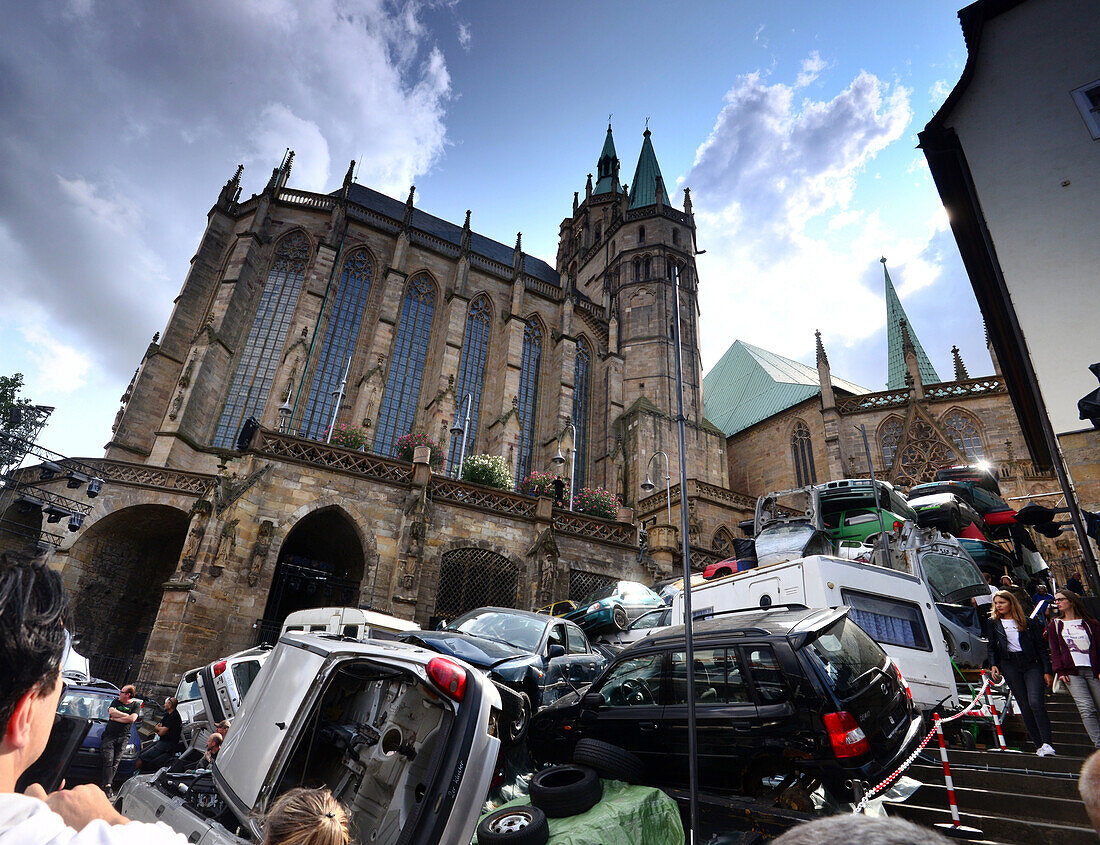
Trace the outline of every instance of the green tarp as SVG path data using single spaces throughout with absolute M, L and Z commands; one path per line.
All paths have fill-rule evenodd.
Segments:
M 602 780 L 603 792 L 602 800 L 587 812 L 572 817 L 548 819 L 550 836 L 548 845 L 638 845 L 683 845 L 685 838 L 677 803 L 663 791 L 654 788 L 630 785 L 616 780 Z M 525 796 L 503 803 L 499 809 L 530 804 L 529 799 Z

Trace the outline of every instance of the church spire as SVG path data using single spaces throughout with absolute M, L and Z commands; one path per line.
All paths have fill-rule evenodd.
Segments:
M 608 193 L 617 193 L 619 189 L 618 177 L 619 171 L 619 160 L 616 153 L 613 137 L 611 124 L 609 122 L 603 147 L 597 165 L 597 181 L 593 191 L 593 195 Z
M 908 321 L 887 269 L 885 256 L 879 260 L 883 265 L 887 313 L 888 375 L 887 390 L 898 390 L 905 387 L 907 370 L 905 360 L 904 348 L 906 339 L 911 344 L 916 355 L 922 383 L 927 385 L 942 382 L 938 376 Z
M 962 360 L 960 351 L 957 345 L 953 345 L 951 351 L 953 357 L 954 371 L 954 377 L 956 381 L 965 380 L 970 378 L 964 363 Z
M 630 208 L 634 209 L 657 204 L 658 189 L 661 195 L 661 201 L 666 205 L 671 205 L 669 198 L 664 188 L 660 168 L 650 139 L 651 133 L 647 127 L 643 134 L 643 142 L 641 151 L 630 190 Z

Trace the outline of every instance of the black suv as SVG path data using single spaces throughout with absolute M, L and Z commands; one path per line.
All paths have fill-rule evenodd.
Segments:
M 694 624 L 694 666 L 700 788 L 705 791 L 765 796 L 796 785 L 811 793 L 820 782 L 837 801 L 851 800 L 850 779 L 873 783 L 892 772 L 919 741 L 922 723 L 898 669 L 879 646 L 847 616 L 847 608 L 776 610 L 724 614 Z M 538 763 L 568 762 L 579 738 L 591 738 L 616 745 L 640 758 L 645 784 L 680 788 L 687 785 L 687 681 L 683 625 L 650 635 L 622 652 L 587 689 L 563 697 L 534 717 L 527 741 Z

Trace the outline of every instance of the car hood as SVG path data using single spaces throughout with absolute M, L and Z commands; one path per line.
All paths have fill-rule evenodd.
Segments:
M 90 720 L 90 727 L 82 744 L 83 748 L 93 748 L 98 749 L 102 744 L 102 735 L 106 725 L 106 722 L 95 720 Z
M 511 645 L 450 631 L 421 631 L 401 637 L 405 641 L 435 651 L 455 657 L 477 667 L 487 668 L 503 661 L 530 656 L 530 652 Z

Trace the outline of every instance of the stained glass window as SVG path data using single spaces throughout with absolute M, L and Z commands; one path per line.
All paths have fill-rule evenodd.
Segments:
M 542 329 L 536 318 L 531 318 L 525 327 L 524 334 L 519 390 L 517 405 L 520 418 L 521 429 L 519 447 L 518 482 L 526 477 L 530 471 L 536 432 L 537 397 L 541 354 Z
M 791 438 L 792 453 L 794 461 L 796 474 L 796 482 L 799 487 L 816 483 L 816 473 L 812 451 L 812 445 L 808 428 L 803 421 L 799 421 L 796 425 Z
M 587 446 L 587 419 L 591 354 L 588 342 L 583 338 L 579 338 L 577 344 L 574 369 L 574 390 L 572 416 L 576 431 L 574 473 L 574 492 L 585 487 Z
M 467 454 L 471 451 L 476 441 L 481 392 L 483 386 L 492 310 L 488 297 L 481 295 L 472 302 L 469 309 L 466 324 L 456 392 L 458 423 L 463 423 L 465 419 L 465 396 L 470 393 L 470 424 L 464 435 L 458 433 L 452 437 L 449 452 L 449 464 L 452 475 L 458 471 L 463 435 L 467 445 Z
M 728 531 L 723 528 L 719 528 L 714 535 L 712 541 L 712 550 L 726 556 L 732 555 L 733 551 L 733 546 L 732 539 Z
M 893 465 L 896 451 L 902 435 L 903 423 L 899 418 L 890 418 L 884 422 L 880 429 L 880 437 L 885 467 L 889 470 Z
M 213 442 L 216 447 L 232 448 L 244 420 L 251 416 L 261 418 L 268 397 L 303 283 L 311 252 L 310 242 L 305 234 L 299 231 L 287 235 L 276 245 L 273 262 L 260 296 L 260 301 L 230 384 L 225 404 L 216 429 Z
M 415 419 L 424 367 L 428 349 L 434 308 L 435 290 L 433 283 L 426 275 L 417 275 L 409 284 L 405 295 L 382 402 L 380 408 L 373 447 L 375 453 L 391 457 L 395 452 L 395 440 L 410 432 Z
M 338 390 L 349 359 L 354 352 L 359 333 L 362 315 L 366 307 L 372 276 L 372 263 L 368 253 L 364 250 L 351 254 L 346 261 L 332 304 L 319 359 L 314 373 L 300 430 L 300 436 L 312 439 L 324 439 L 325 433 L 332 420 Z
M 977 427 L 972 418 L 967 415 L 957 411 L 952 411 L 943 419 L 942 426 L 945 432 L 970 462 L 978 461 L 984 458 L 981 440 Z

